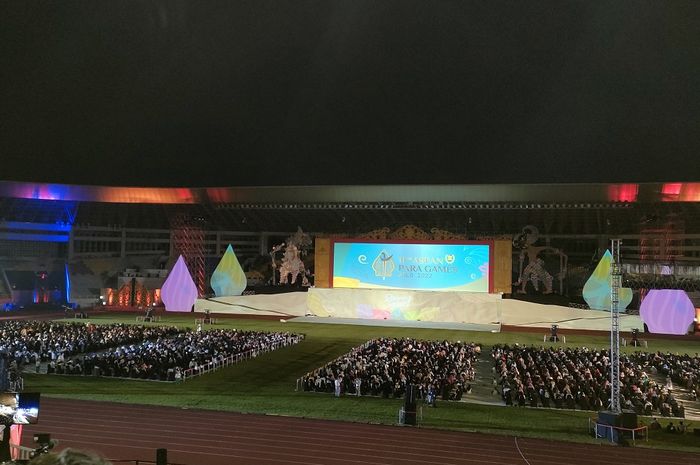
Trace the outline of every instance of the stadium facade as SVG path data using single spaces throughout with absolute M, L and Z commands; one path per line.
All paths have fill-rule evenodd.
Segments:
M 248 269 L 264 262 L 272 247 L 300 228 L 313 237 L 358 237 L 381 230 L 389 235 L 409 225 L 417 231 L 470 240 L 508 239 L 513 241 L 513 281 L 517 279 L 518 241 L 525 233 L 534 235 L 539 244 L 562 251 L 568 256 L 567 283 L 560 292 L 577 301 L 583 281 L 613 238 L 622 238 L 622 258 L 628 280 L 634 288 L 681 287 L 695 297 L 700 279 L 700 183 L 534 184 L 470 185 L 354 186 L 292 186 L 209 188 L 154 188 L 48 184 L 0 181 L 0 294 L 5 301 L 17 300 L 19 287 L 30 293 L 33 301 L 43 301 L 96 301 L 104 288 L 115 287 L 119 279 L 131 274 L 158 280 L 177 256 L 179 234 L 196 231 L 207 274 L 230 243 Z

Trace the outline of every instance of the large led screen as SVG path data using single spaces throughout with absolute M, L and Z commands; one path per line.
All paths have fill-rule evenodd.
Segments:
M 490 292 L 490 267 L 491 243 L 396 243 L 372 242 L 334 241 L 333 245 L 331 277 L 333 287 L 353 288 L 406 289 L 416 290 Z
M 2 392 L 0 395 L 0 421 L 3 424 L 36 424 L 38 420 L 40 397 L 40 393 L 28 393 Z

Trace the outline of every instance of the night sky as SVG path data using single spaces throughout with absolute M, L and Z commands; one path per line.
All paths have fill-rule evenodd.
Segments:
M 376 0 L 70 1 L 41 2 L 2 0 L 0 7 L 0 179 L 88 184 L 171 186 L 225 186 L 248 185 L 672 181 L 700 181 L 700 3 L 696 1 L 496 1 Z

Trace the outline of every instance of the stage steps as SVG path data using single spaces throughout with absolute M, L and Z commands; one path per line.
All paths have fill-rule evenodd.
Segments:
M 675 398 L 685 409 L 685 418 L 689 420 L 700 421 L 700 401 L 693 400 L 693 397 L 689 390 L 679 384 L 672 383 L 672 388 L 670 390 Z M 666 385 L 668 381 L 666 377 L 658 373 L 647 373 L 650 378 L 661 385 Z

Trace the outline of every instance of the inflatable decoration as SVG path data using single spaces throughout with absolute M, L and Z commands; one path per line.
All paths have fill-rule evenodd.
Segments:
M 585 301 L 591 309 L 610 311 L 611 303 L 610 292 L 611 294 L 611 271 L 612 255 L 610 251 L 606 251 L 590 277 L 584 285 L 582 294 Z M 633 297 L 631 288 L 620 288 L 618 296 L 619 298 L 618 312 L 624 312 L 626 308 L 631 302 Z
M 180 256 L 168 276 L 161 289 L 161 299 L 165 305 L 166 311 L 190 312 L 198 296 L 197 288 L 191 276 L 185 263 L 184 258 Z
M 640 307 L 640 316 L 648 328 L 651 333 L 679 335 L 686 335 L 690 324 L 693 323 L 695 315 L 695 309 L 692 302 L 683 290 L 673 289 L 653 289 L 648 292 Z
M 240 296 L 247 286 L 247 280 L 244 272 L 235 254 L 231 245 L 229 244 L 221 260 L 212 274 L 210 282 L 211 286 L 217 297 L 228 296 Z

